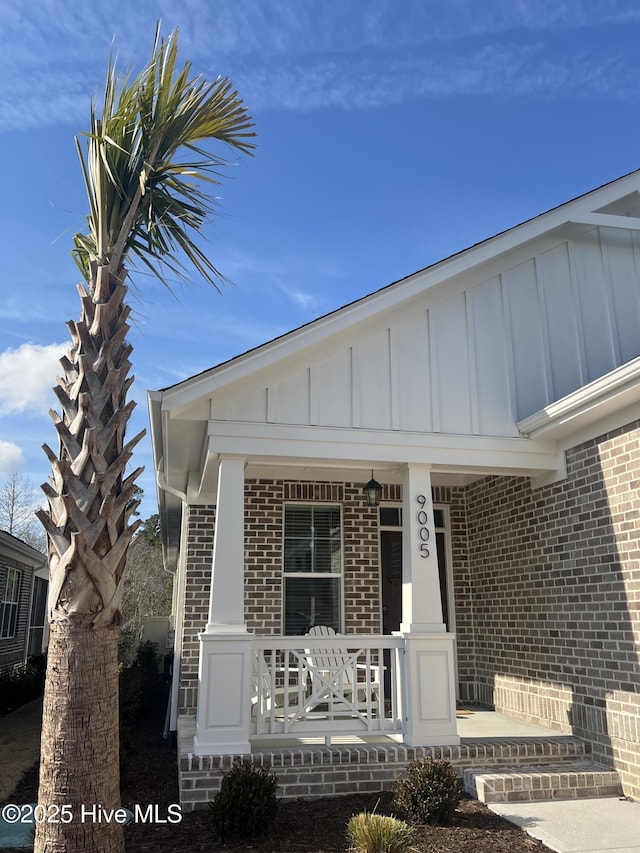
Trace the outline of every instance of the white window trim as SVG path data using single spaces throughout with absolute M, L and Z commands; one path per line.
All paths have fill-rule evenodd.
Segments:
M 7 567 L 6 569 L 4 589 L 2 595 L 2 599 L 0 602 L 0 640 L 14 639 L 17 635 L 18 621 L 18 612 L 22 582 L 23 578 L 23 573 L 20 569 L 13 567 Z M 14 628 L 13 633 L 3 633 L 3 627 L 8 606 L 15 609 L 15 618 L 13 621 Z M 9 586 L 9 574 L 13 572 L 18 578 L 16 588 L 16 598 L 9 600 L 7 597 Z M 8 619 L 7 625 L 11 624 L 11 619 Z
M 342 503 L 333 501 L 284 501 L 282 507 L 282 566 L 281 633 L 285 637 L 286 597 L 286 578 L 290 577 L 315 578 L 339 578 L 339 606 L 340 610 L 339 617 L 339 632 L 344 634 L 345 626 L 344 564 L 344 508 Z M 321 506 L 337 508 L 340 514 L 340 572 L 285 572 L 285 520 L 287 507 L 294 507 L 299 508 L 308 507 L 312 508 Z

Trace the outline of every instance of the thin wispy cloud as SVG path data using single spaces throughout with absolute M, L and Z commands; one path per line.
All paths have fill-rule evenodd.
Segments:
M 255 0 L 221 0 L 214 4 L 199 0 L 183 2 L 178 14 L 171 2 L 141 2 L 134 7 L 116 0 L 108 25 L 99 7 L 70 0 L 37 0 L 22 12 L 5 3 L 0 11 L 0 29 L 4 36 L 0 67 L 0 130 L 24 129 L 84 121 L 91 95 L 102 85 L 105 62 L 113 41 L 124 66 L 148 55 L 156 18 L 163 17 L 165 33 L 180 23 L 184 50 L 193 58 L 196 68 L 210 75 L 229 74 L 255 113 L 271 110 L 308 111 L 328 108 L 371 109 L 422 99 L 467 96 L 606 96 L 636 100 L 635 85 L 640 68 L 634 41 L 599 37 L 599 27 L 614 27 L 622 38 L 627 27 L 640 21 L 640 8 L 629 0 L 607 0 L 597 4 L 582 0 L 524 0 L 498 1 L 453 0 L 447 4 L 434 0 L 404 0 L 402 10 L 391 0 L 345 0 L 339 16 L 328 3 L 287 0 L 268 6 Z M 556 39 L 592 28 L 589 50 L 566 43 L 561 53 L 554 49 Z
M 307 309 L 317 310 L 321 302 L 317 295 L 318 294 L 307 292 L 301 289 L 289 288 L 283 288 L 283 290 L 289 299 L 297 306 L 306 310 Z
M 449 55 L 438 58 L 409 57 L 388 61 L 382 70 L 379 64 L 368 59 L 351 62 L 348 67 L 335 61 L 299 66 L 293 63 L 284 63 L 278 67 L 243 71 L 238 76 L 239 84 L 248 102 L 258 104 L 263 109 L 309 112 L 320 109 L 333 108 L 348 110 L 384 108 L 422 99 L 438 100 L 466 96 L 512 98 L 525 96 L 540 98 L 568 98 L 608 97 L 636 101 L 639 95 L 636 82 L 640 69 L 636 55 L 599 58 L 584 52 L 560 59 L 546 56 L 541 44 L 527 47 L 500 48 L 486 47 L 471 55 Z

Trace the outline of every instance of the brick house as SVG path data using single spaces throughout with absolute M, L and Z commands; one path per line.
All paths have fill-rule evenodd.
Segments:
M 0 531 L 0 670 L 25 663 L 30 656 L 39 654 L 46 648 L 47 632 L 45 616 L 48 584 L 48 569 L 46 556 L 19 539 L 4 531 Z
M 148 397 L 167 565 L 177 571 L 175 665 L 171 715 L 172 729 L 183 729 L 184 766 L 206 776 L 218 757 L 250 753 L 258 741 L 275 745 L 283 738 L 388 734 L 409 747 L 456 745 L 455 703 L 473 702 L 587 740 L 597 761 L 618 770 L 626 795 L 640 798 L 640 502 L 640 172 L 634 172 L 433 265 L 232 360 Z M 344 636 L 322 640 L 301 639 L 315 625 L 325 625 Z M 364 490 L 369 480 L 381 486 L 378 505 L 370 504 Z M 316 663 L 322 653 L 334 655 L 334 664 Z

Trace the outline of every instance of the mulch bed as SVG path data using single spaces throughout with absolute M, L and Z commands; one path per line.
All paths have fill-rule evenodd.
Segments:
M 348 849 L 345 829 L 350 815 L 366 810 L 389 814 L 390 793 L 281 802 L 274 827 L 267 837 L 254 841 L 221 843 L 216 838 L 208 810 L 185 813 L 180 823 L 138 823 L 125 828 L 126 853 L 200 853 L 253 851 L 259 853 L 343 853 Z M 132 731 L 122 791 L 122 805 L 132 808 L 136 804 L 144 808 L 150 804 L 157 806 L 158 817 L 167 819 L 167 807 L 178 802 L 176 754 L 161 737 L 166 703 L 160 694 L 152 700 L 148 714 L 137 722 Z M 461 801 L 453 825 L 417 827 L 416 853 L 549 853 L 549 849 L 517 827 L 497 816 L 481 803 L 466 797 Z M 32 768 L 14 791 L 13 803 L 35 802 L 37 794 L 37 768 Z

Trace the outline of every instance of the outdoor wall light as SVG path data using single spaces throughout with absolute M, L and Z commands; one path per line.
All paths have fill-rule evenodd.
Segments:
M 364 487 L 364 491 L 368 507 L 377 507 L 380 502 L 382 491 L 382 486 L 373 477 L 373 469 L 371 475 L 371 479 Z

